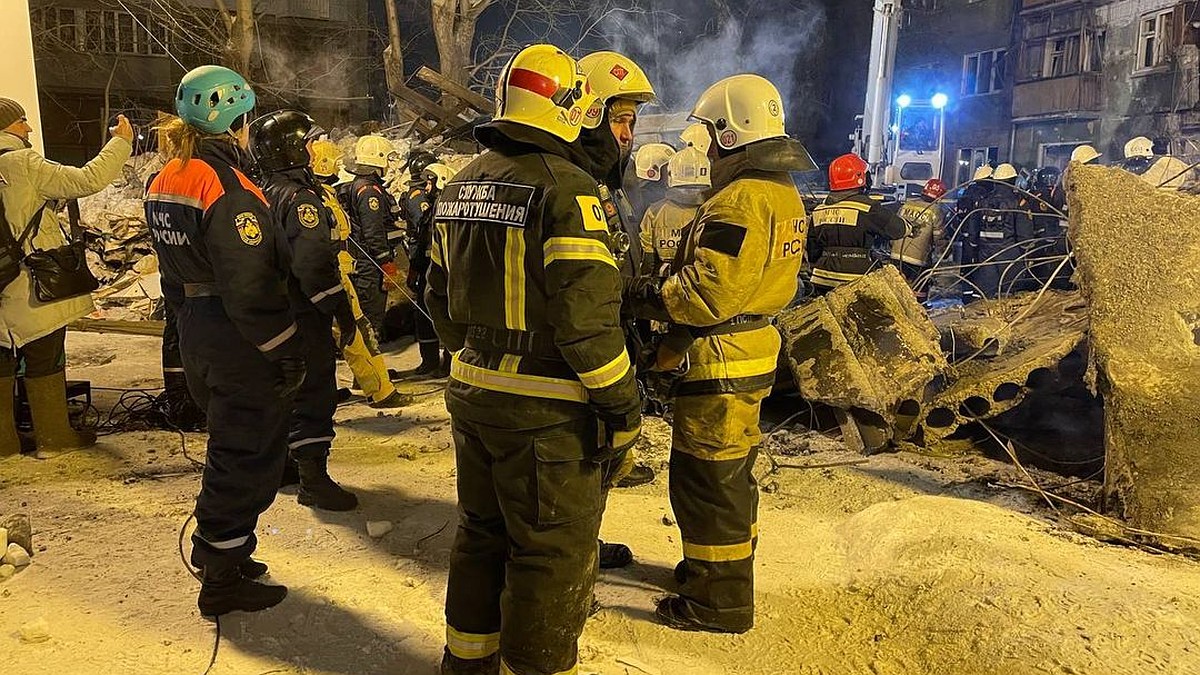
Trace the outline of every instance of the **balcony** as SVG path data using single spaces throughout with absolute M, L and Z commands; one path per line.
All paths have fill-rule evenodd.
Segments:
M 1102 110 L 1100 73 L 1083 73 L 1077 75 L 1038 80 L 1015 84 L 1013 95 L 1013 117 L 1017 119 L 1059 115 L 1064 116 L 1080 113 L 1097 113 Z

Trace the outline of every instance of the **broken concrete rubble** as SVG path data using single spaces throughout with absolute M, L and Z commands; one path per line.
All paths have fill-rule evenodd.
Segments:
M 1102 167 L 1072 166 L 1068 176 L 1072 240 L 1079 264 L 1078 279 L 1090 306 L 1092 353 L 1097 385 L 1106 403 L 1106 494 L 1108 505 L 1137 528 L 1200 540 L 1200 425 L 1200 344 L 1197 321 L 1200 313 L 1200 231 L 1195 226 L 1200 199 L 1151 188 L 1132 174 Z

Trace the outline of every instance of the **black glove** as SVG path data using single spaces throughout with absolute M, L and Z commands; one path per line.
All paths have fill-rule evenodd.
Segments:
M 280 399 L 288 400 L 294 397 L 305 380 L 306 370 L 306 364 L 303 356 L 286 356 L 276 362 L 280 372 L 275 385 L 275 390 Z
M 334 310 L 333 317 L 337 326 L 339 334 L 339 348 L 344 349 L 354 342 L 358 329 L 349 298 L 345 298 Z
M 624 287 L 623 300 L 627 311 L 637 318 L 668 322 L 672 320 L 663 301 L 658 280 L 651 276 L 641 276 L 626 279 Z

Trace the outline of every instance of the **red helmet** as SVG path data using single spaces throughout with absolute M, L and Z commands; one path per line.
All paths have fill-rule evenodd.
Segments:
M 830 190 L 835 192 L 865 188 L 868 184 L 868 164 L 860 157 L 854 154 L 846 154 L 834 160 L 829 167 L 829 183 Z
M 925 185 L 922 192 L 922 196 L 932 201 L 936 201 L 942 198 L 947 193 L 947 188 L 944 182 L 939 179 L 935 178 L 929 180 Z

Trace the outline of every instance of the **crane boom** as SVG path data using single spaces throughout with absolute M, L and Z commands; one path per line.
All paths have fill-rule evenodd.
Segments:
M 902 0 L 874 0 L 874 18 L 867 90 L 861 132 L 857 139 L 855 152 L 866 159 L 877 179 L 881 179 L 887 161 L 886 152 L 892 105 L 892 84 L 900 24 L 900 17 Z

